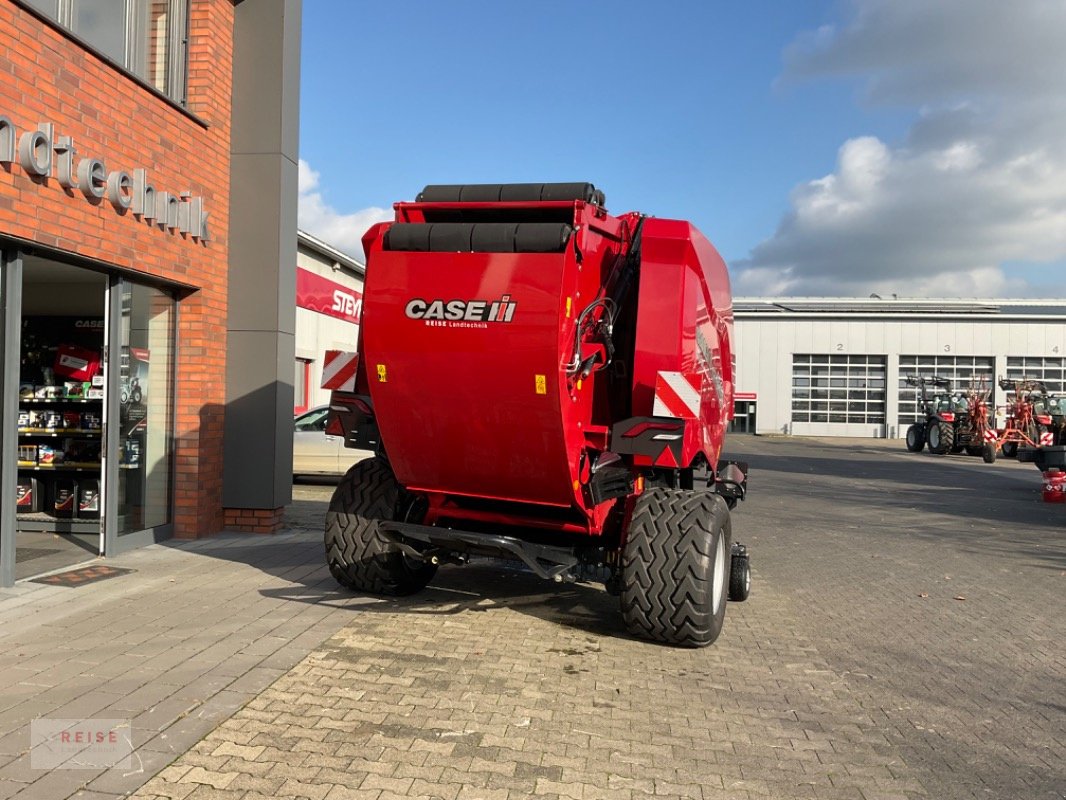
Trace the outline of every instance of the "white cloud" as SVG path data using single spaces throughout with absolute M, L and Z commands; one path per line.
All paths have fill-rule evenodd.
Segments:
M 841 146 L 833 173 L 798 186 L 774 235 L 754 248 L 748 261 L 738 264 L 737 294 L 794 294 L 863 295 L 871 292 L 917 296 L 1023 295 L 1033 291 L 1003 265 L 1010 262 L 1055 264 L 1066 259 L 1066 97 L 1060 82 L 1066 70 L 1066 5 L 1059 0 L 853 0 L 854 15 L 846 25 L 802 35 L 786 51 L 785 80 L 849 76 L 864 77 L 871 102 L 910 105 L 920 113 L 904 141 L 892 145 L 870 136 L 850 139 Z M 1066 295 L 1066 276 L 1054 290 Z
M 346 214 L 340 213 L 328 204 L 319 190 L 319 174 L 305 160 L 299 159 L 299 190 L 298 223 L 300 228 L 341 251 L 361 261 L 365 260 L 361 238 L 369 227 L 377 222 L 390 221 L 394 218 L 392 210 L 374 207 Z

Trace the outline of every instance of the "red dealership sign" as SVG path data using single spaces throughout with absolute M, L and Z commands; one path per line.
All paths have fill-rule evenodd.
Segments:
M 296 295 L 297 306 L 306 309 L 357 324 L 360 322 L 362 299 L 360 292 L 320 276 L 297 266 Z

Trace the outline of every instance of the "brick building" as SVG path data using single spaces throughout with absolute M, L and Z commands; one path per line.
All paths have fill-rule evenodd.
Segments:
M 225 528 L 272 531 L 290 499 L 291 417 L 294 317 L 300 0 L 121 0 L 105 3 L 76 0 L 0 0 L 0 301 L 4 347 L 0 525 L 0 586 L 70 558 L 114 553 L 165 537 L 203 537 Z

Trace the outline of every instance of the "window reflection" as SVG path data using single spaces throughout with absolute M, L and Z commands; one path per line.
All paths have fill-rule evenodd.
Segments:
M 174 299 L 168 294 L 157 289 L 124 281 L 122 287 L 121 361 L 119 375 L 120 414 L 118 535 L 170 523 L 172 468 L 172 428 Z
M 120 64 L 126 65 L 127 0 L 78 0 L 74 8 L 74 31 L 87 42 L 102 53 Z

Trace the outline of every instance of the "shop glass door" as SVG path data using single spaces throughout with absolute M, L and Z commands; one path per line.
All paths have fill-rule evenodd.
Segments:
M 174 341 L 176 305 L 173 295 L 163 290 L 124 279 L 115 279 L 110 309 L 113 316 L 110 331 L 114 339 L 110 354 L 117 362 L 112 372 L 115 378 L 110 399 L 108 437 L 110 441 L 107 480 L 108 519 L 113 521 L 108 537 L 112 553 L 143 544 L 142 538 L 159 539 L 169 535 L 172 519 L 173 451 Z

